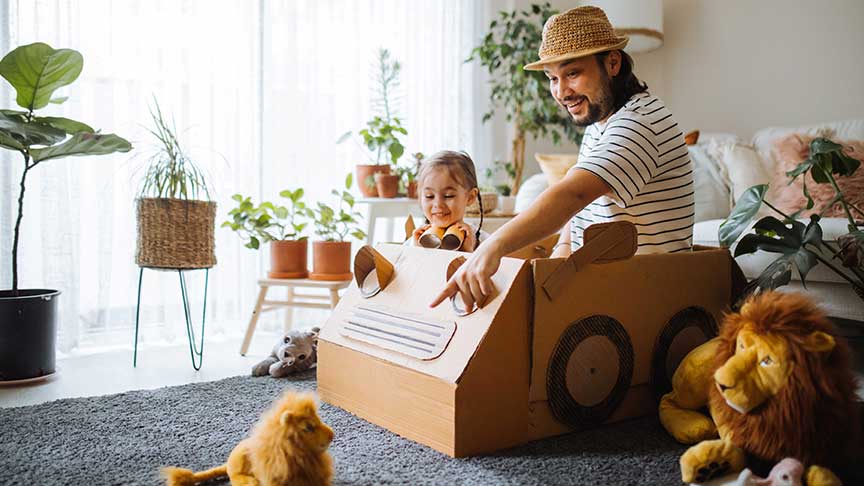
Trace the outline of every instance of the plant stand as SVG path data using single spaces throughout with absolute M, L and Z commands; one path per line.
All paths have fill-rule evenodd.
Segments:
M 204 331 L 206 315 L 207 292 L 209 280 L 209 268 L 205 268 L 204 300 L 202 309 L 200 339 L 200 345 L 196 341 L 194 332 L 185 278 L 183 271 L 193 270 L 195 269 L 176 269 L 179 277 L 186 327 L 191 359 L 193 368 L 197 371 L 200 369 L 203 363 Z M 139 327 L 139 322 L 142 282 L 144 269 L 149 267 L 141 266 L 139 273 L 136 312 L 133 363 L 133 367 L 137 367 L 137 350 Z M 151 268 L 155 270 L 168 270 L 173 271 L 174 269 Z

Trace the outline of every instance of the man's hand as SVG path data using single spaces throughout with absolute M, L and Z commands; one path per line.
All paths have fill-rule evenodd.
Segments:
M 472 309 L 475 303 L 482 308 L 487 298 L 494 292 L 494 285 L 491 278 L 498 270 L 502 256 L 491 238 L 469 256 L 464 264 L 456 271 L 430 305 L 430 307 L 435 307 L 445 300 L 459 292 L 467 309 Z

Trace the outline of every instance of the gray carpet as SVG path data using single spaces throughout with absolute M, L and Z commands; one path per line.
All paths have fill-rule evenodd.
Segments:
M 243 438 L 261 411 L 287 387 L 310 391 L 315 388 L 314 370 L 294 379 L 235 377 L 219 381 L 90 398 L 66 399 L 29 407 L 0 409 L 0 485 L 92 485 L 161 484 L 158 474 L 160 466 L 175 465 L 201 470 L 224 462 L 235 443 Z M 666 435 L 656 418 L 641 419 L 537 442 L 484 457 L 453 459 L 368 423 L 340 409 L 324 404 L 321 411 L 322 419 L 336 431 L 330 451 L 336 464 L 335 484 L 416 484 L 639 485 L 679 485 L 678 457 L 685 449 Z

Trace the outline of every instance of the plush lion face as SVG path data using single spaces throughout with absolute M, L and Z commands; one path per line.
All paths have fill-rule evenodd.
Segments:
M 307 397 L 281 413 L 280 420 L 290 440 L 294 441 L 296 445 L 315 451 L 323 452 L 328 448 L 334 436 L 332 429 L 321 421 L 316 411 L 315 403 L 311 397 Z
M 743 305 L 739 313 L 727 315 L 720 332 L 720 343 L 714 376 L 715 382 L 709 391 L 711 414 L 722 437 L 760 459 L 776 462 L 786 457 L 795 457 L 807 464 L 834 464 L 847 458 L 855 443 L 858 428 L 855 402 L 856 381 L 849 365 L 848 349 L 844 341 L 833 339 L 833 326 L 813 302 L 799 294 L 767 292 L 753 298 Z
M 790 343 L 785 336 L 776 333 L 760 334 L 745 323 L 745 327 L 738 332 L 734 354 L 714 374 L 716 385 L 729 406 L 741 413 L 747 413 L 779 393 L 786 384 L 796 364 L 790 353 Z M 828 353 L 834 348 L 835 342 L 832 336 L 820 331 L 813 331 L 801 341 L 801 346 L 809 353 Z

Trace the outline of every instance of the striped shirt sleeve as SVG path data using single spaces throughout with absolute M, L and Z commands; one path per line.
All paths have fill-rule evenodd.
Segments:
M 650 124 L 639 113 L 629 112 L 627 117 L 612 117 L 603 130 L 592 134 L 597 138 L 588 150 L 581 154 L 578 168 L 591 172 L 606 182 L 611 189 L 610 197 L 618 206 L 625 208 L 642 190 L 645 186 L 658 173 L 658 152 L 655 142 L 654 132 L 649 128 Z

